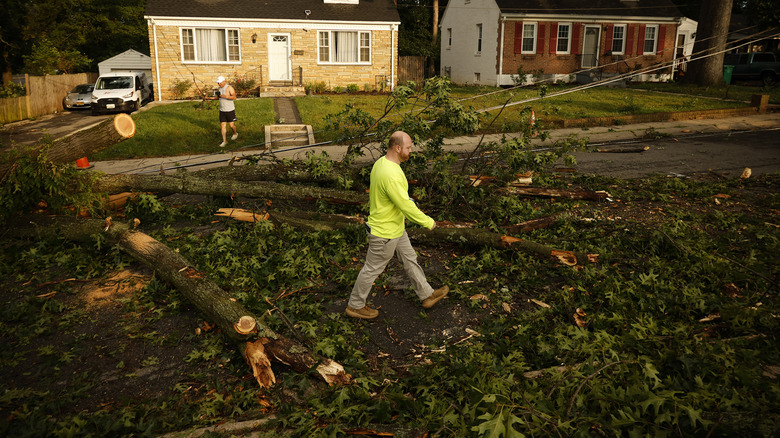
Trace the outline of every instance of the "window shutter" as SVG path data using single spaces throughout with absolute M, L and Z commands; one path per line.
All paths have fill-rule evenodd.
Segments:
M 639 25 L 639 29 L 637 41 L 637 55 L 642 55 L 644 52 L 644 47 L 645 35 L 646 25 L 642 24 L 644 25 Z
M 521 21 L 517 21 L 515 25 L 514 53 L 517 54 L 522 52 L 522 36 L 523 26 Z
M 571 53 L 577 55 L 579 52 L 581 23 L 576 23 L 572 26 L 573 28 L 571 38 L 572 41 L 571 46 Z
M 539 23 L 538 25 L 537 36 L 537 54 L 543 54 L 544 52 L 545 30 L 545 24 L 543 23 Z
M 666 54 L 665 47 L 664 49 L 665 35 L 666 25 L 659 25 L 658 27 L 657 46 L 656 53 L 662 56 Z
M 630 55 L 634 54 L 633 49 L 634 34 L 636 29 L 636 25 L 632 24 L 628 24 L 626 32 L 626 46 L 625 51 L 626 55 Z
M 549 51 L 550 55 L 556 53 L 557 49 L 557 43 L 558 23 L 556 22 L 551 22 L 550 25 Z
M 605 53 L 610 52 L 611 54 L 612 48 L 614 29 L 614 24 L 611 24 L 609 29 L 605 32 Z

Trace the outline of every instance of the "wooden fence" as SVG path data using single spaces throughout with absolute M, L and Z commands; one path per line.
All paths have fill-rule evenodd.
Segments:
M 421 56 L 399 56 L 398 83 L 401 84 L 408 81 L 414 81 L 420 84 L 425 78 L 424 72 L 425 70 L 425 57 Z
M 0 123 L 4 124 L 25 119 L 63 111 L 62 101 L 66 94 L 77 85 L 87 83 L 94 83 L 99 75 L 95 73 L 81 73 L 77 74 L 34 76 L 25 75 L 25 85 L 28 96 L 22 97 L 0 99 Z

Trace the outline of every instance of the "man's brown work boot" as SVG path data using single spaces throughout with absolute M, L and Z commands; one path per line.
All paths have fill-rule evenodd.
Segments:
M 422 301 L 422 307 L 427 309 L 430 308 L 447 295 L 449 291 L 449 287 L 445 285 L 441 288 L 437 289 L 427 298 Z
M 355 309 L 349 306 L 346 309 L 345 313 L 349 316 L 357 318 L 366 319 L 371 319 L 376 318 L 379 314 L 379 310 L 373 309 L 366 305 L 360 309 Z

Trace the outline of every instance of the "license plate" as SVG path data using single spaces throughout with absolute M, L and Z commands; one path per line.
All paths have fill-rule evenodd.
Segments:
M 77 102 L 76 104 L 77 106 L 81 106 L 85 104 L 84 102 Z
M 106 104 L 106 108 L 108 109 L 112 109 L 115 108 L 115 104 Z

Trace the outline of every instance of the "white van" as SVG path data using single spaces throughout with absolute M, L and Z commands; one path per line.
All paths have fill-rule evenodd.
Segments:
M 114 72 L 103 74 L 97 79 L 91 98 L 92 115 L 96 115 L 103 112 L 124 111 L 136 111 L 144 104 L 152 99 L 152 89 L 144 72 L 124 71 L 126 72 Z

